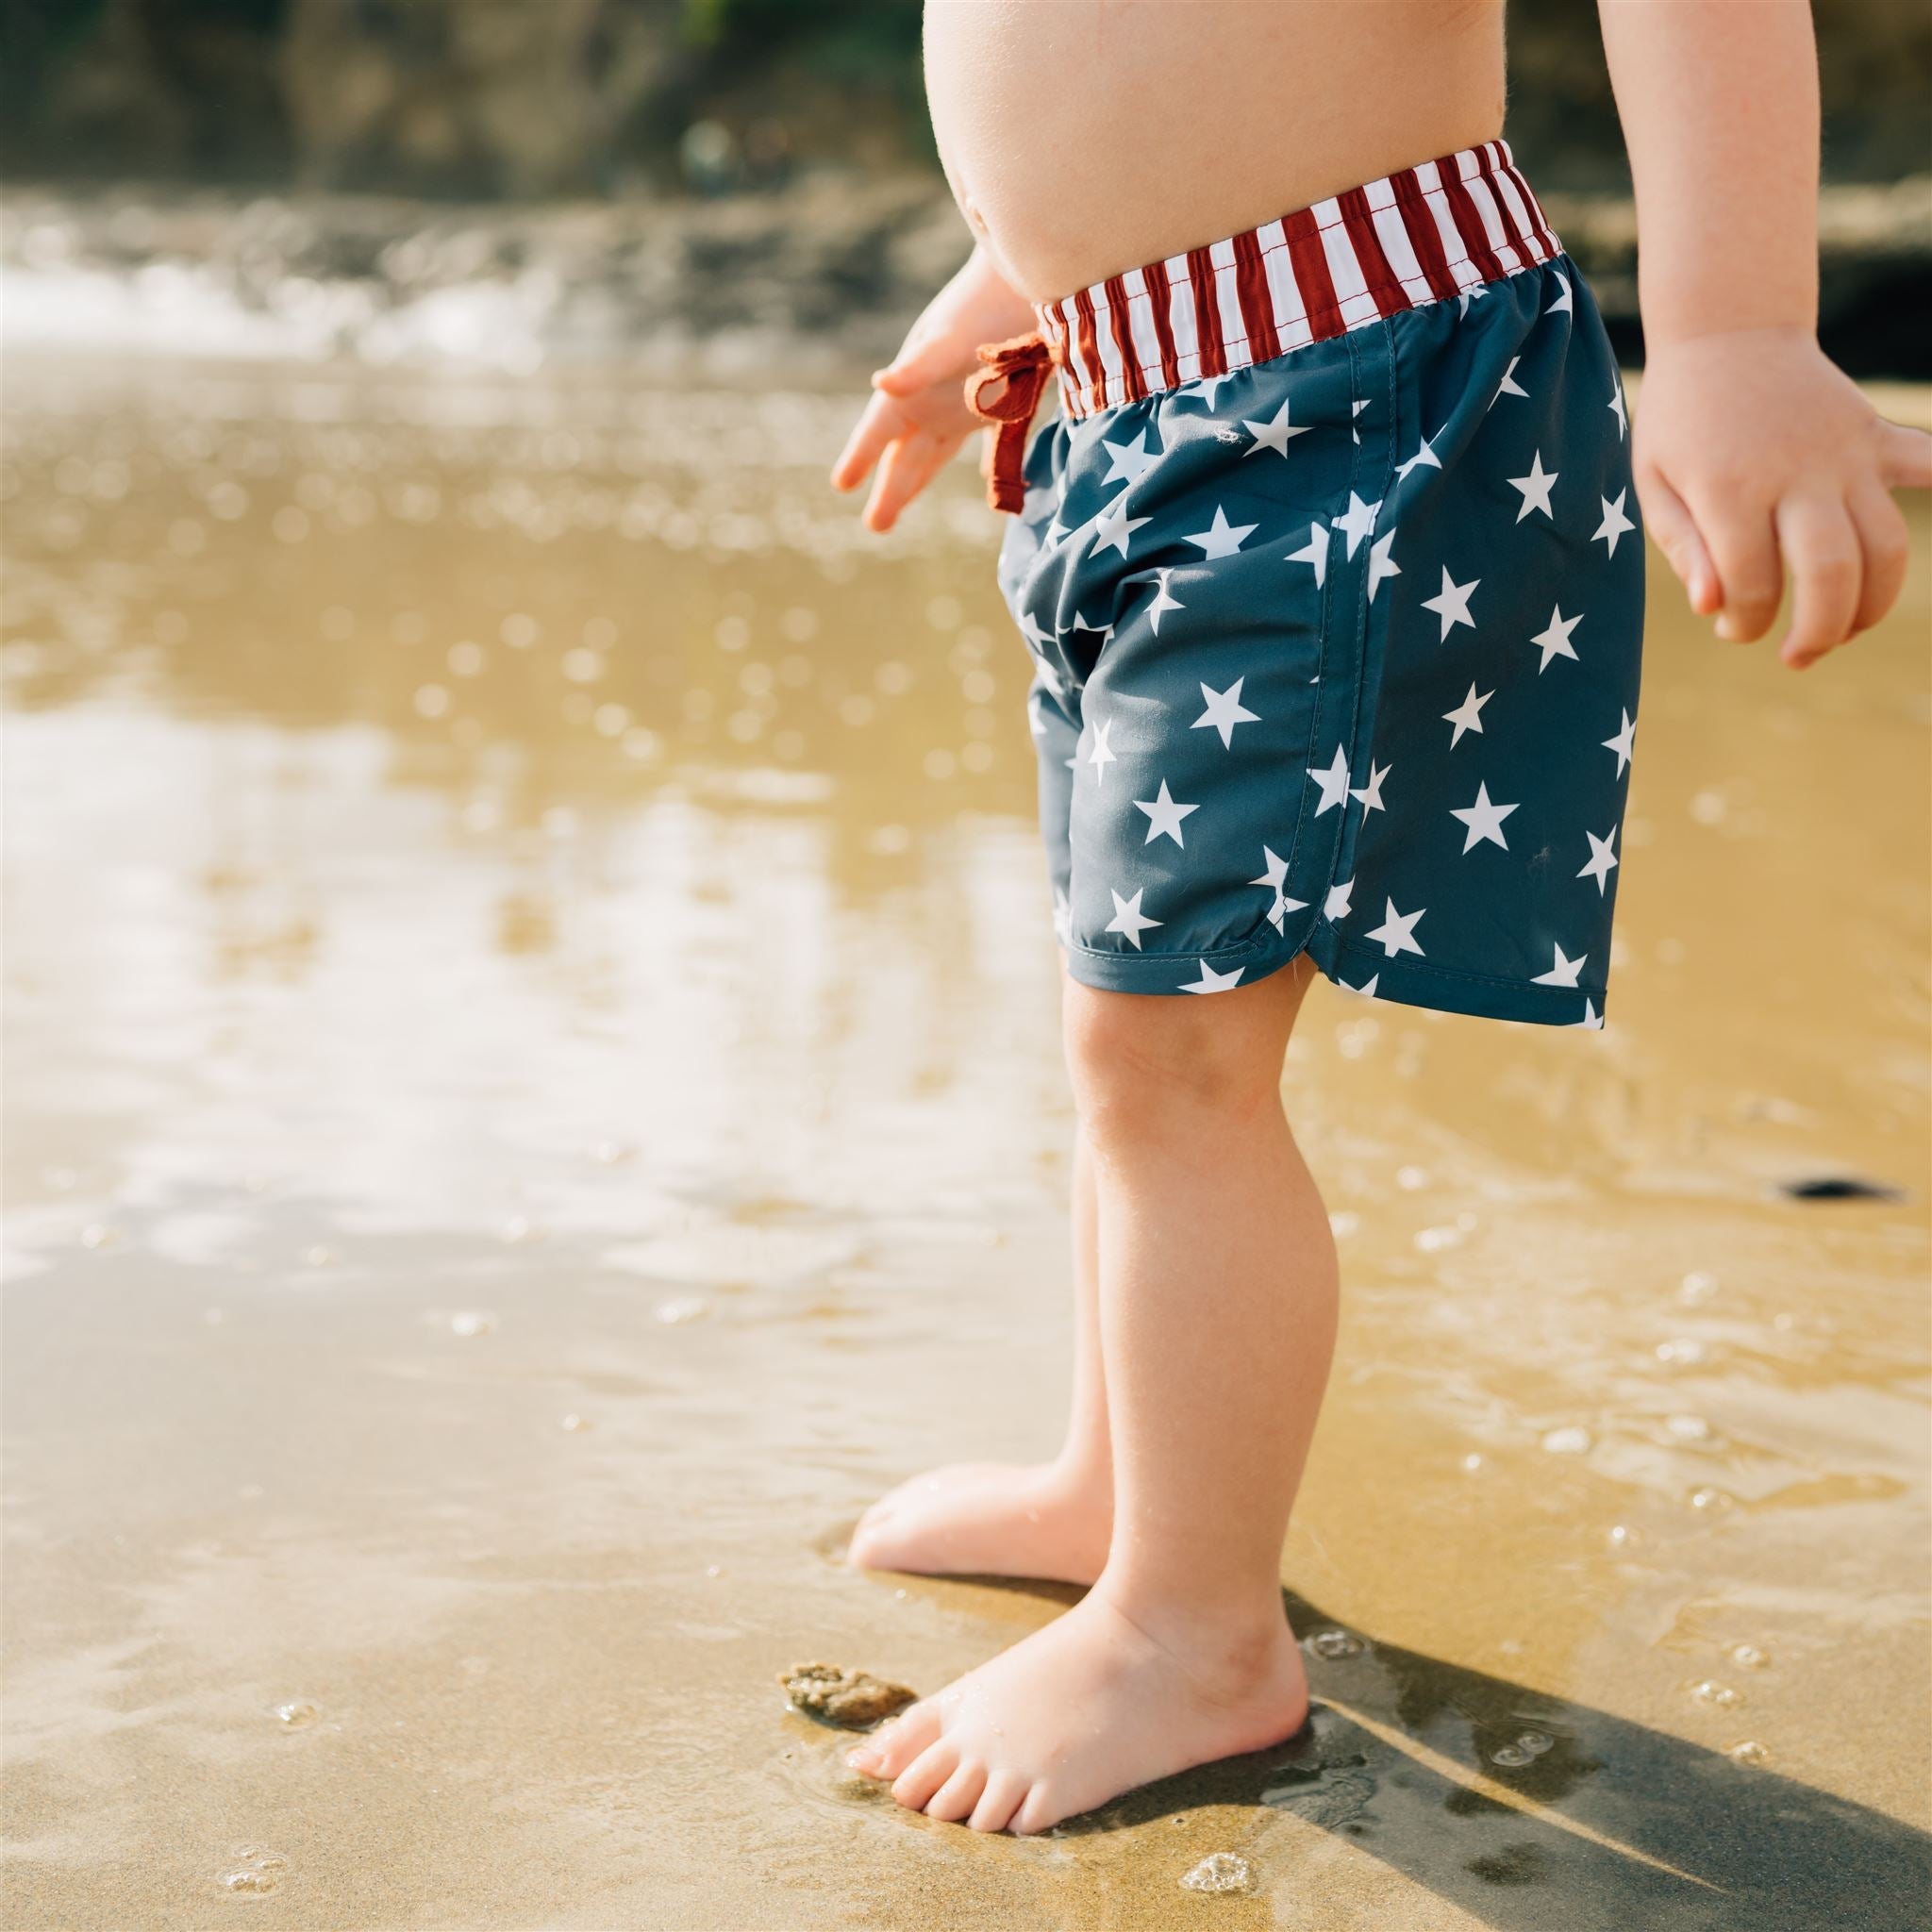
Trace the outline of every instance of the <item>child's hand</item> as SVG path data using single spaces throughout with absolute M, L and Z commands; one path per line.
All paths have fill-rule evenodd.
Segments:
M 830 474 L 835 489 L 852 491 L 877 464 L 878 474 L 862 516 L 867 527 L 879 533 L 890 529 L 903 509 L 981 424 L 964 402 L 965 380 L 978 369 L 978 345 L 1008 340 L 1036 326 L 1032 308 L 1003 280 L 977 249 L 923 312 L 891 364 L 872 376 L 874 393 Z
M 1779 650 L 1785 663 L 1802 669 L 1884 616 L 1898 596 L 1907 564 L 1907 527 L 1890 491 L 1932 487 L 1932 436 L 1882 420 L 1806 330 L 1767 326 L 1692 337 L 1655 347 L 1647 358 L 1634 436 L 1635 475 L 1646 523 L 1700 614 L 1716 616 L 1718 635 L 1736 641 L 1755 641 L 1772 625 L 1788 568 L 1792 581 L 1791 621 Z

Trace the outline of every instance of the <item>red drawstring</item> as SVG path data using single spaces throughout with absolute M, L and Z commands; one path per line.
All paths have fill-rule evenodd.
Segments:
M 1043 337 L 1037 332 L 1003 342 L 978 346 L 977 356 L 985 367 L 966 379 L 965 400 L 973 411 L 994 427 L 984 465 L 990 506 L 998 510 L 1016 512 L 1022 508 L 1024 495 L 1023 466 L 1026 434 L 1053 365 L 1052 351 Z

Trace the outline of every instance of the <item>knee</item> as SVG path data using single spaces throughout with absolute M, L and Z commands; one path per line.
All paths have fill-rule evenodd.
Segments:
M 1231 1123 L 1277 1106 L 1286 1025 L 1274 1016 L 1280 999 L 1242 1001 L 1235 992 L 1196 999 L 1103 991 L 1069 981 L 1063 1009 L 1063 1030 L 1068 1065 L 1077 1106 L 1089 1132 L 1100 1142 L 1182 1137 L 1196 1133 L 1207 1117 Z

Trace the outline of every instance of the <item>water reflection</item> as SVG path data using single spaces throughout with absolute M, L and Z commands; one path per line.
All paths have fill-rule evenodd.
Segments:
M 1054 1593 L 853 1574 L 826 1557 L 875 1490 L 926 1460 L 1047 1447 L 1060 1397 L 1067 1114 L 1018 647 L 990 589 L 991 530 L 965 472 L 882 546 L 821 485 L 848 408 L 832 391 L 459 382 L 12 358 L 4 460 L 7 845 L 8 1752 L 21 1923 L 208 1924 L 225 1890 L 274 1889 L 290 1924 L 643 1924 L 846 1925 L 944 1897 L 962 1923 L 1165 1927 L 1186 1874 L 1224 1853 L 1251 1879 L 1209 1907 L 1235 1925 L 1902 1925 L 1924 1847 L 1924 924 L 1926 730 L 1924 521 L 1908 609 L 1823 674 L 1796 681 L 1659 610 L 1630 822 L 1611 1028 L 1583 1040 L 1315 995 L 1290 1063 L 1291 1103 L 1336 1215 L 1349 1303 L 1332 1404 L 1287 1557 L 1324 1712 L 1296 1745 L 1157 1789 L 1043 1843 L 980 1843 L 879 1804 L 781 1709 L 774 1672 L 817 1655 L 930 1688 L 1053 1612 Z M 1834 1174 L 1901 1193 L 1792 1192 Z

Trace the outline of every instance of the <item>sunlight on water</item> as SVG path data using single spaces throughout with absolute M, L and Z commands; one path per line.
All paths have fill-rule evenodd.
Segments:
M 226 1892 L 276 1892 L 277 1923 L 845 1926 L 941 1886 L 965 1924 L 1167 1926 L 1179 1886 L 1231 1925 L 1361 1926 L 1900 1925 L 1923 1854 L 1925 1555 L 1926 521 L 1905 610 L 1837 663 L 1800 680 L 1692 625 L 1658 571 L 1607 1031 L 1581 1037 L 1313 995 L 1289 1062 L 1291 1106 L 1333 1211 L 1347 1291 L 1336 1385 L 1285 1562 L 1321 1707 L 1291 1746 L 1156 1788 L 1040 1843 L 975 1842 L 904 1816 L 841 1770 L 840 1740 L 784 1708 L 774 1672 L 820 1652 L 927 1690 L 1052 1614 L 1063 1593 L 858 1575 L 831 1559 L 869 1497 L 926 1461 L 1050 1447 L 1069 1349 L 1061 1258 L 1070 1125 L 1019 645 L 991 589 L 991 525 L 964 466 L 885 543 L 822 483 L 852 408 L 848 389 L 412 378 L 316 366 L 86 362 L 46 354 L 8 365 L 6 670 L 9 1742 L 18 1897 L 45 1923 L 212 1924 Z

